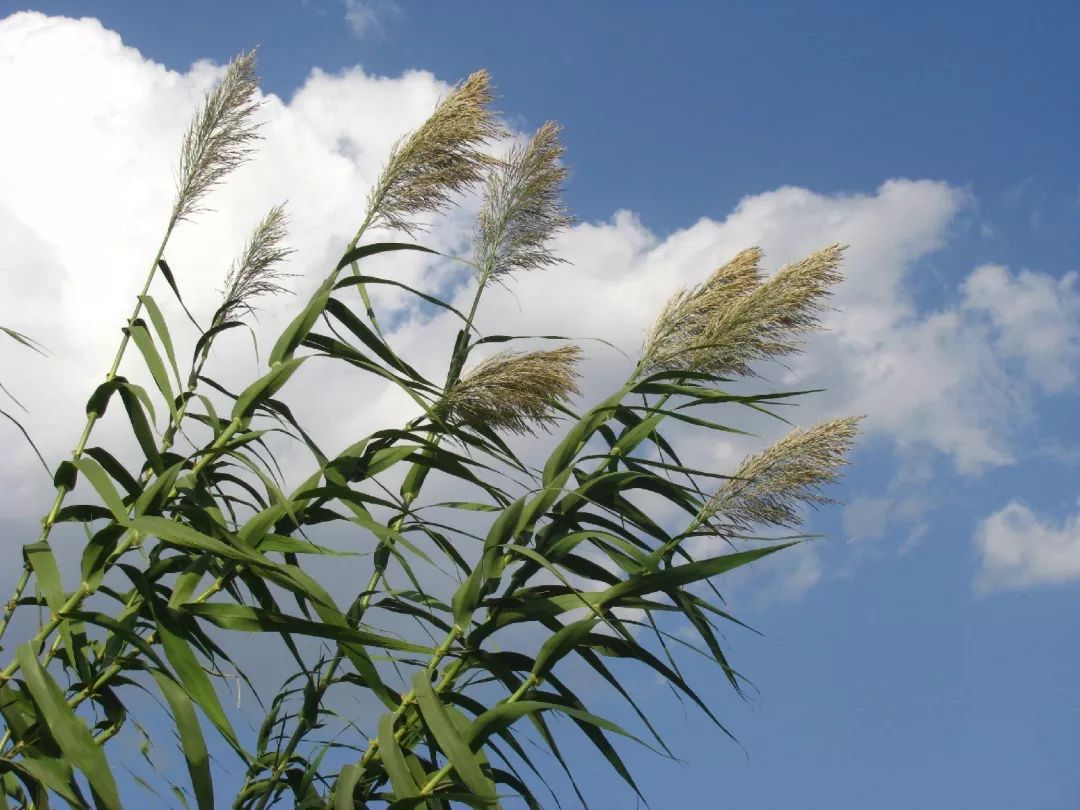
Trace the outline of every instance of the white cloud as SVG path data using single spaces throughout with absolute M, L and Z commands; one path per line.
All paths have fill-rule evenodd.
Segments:
M 975 535 L 975 542 L 981 556 L 981 567 L 977 585 L 982 590 L 1021 588 L 1040 585 L 1051 585 L 1080 580 L 1080 510 L 1059 523 L 1040 516 L 1021 503 L 1012 500 L 1002 509 L 992 514 L 979 523 Z
M 1080 291 L 1076 290 L 1077 272 L 1070 272 L 1058 280 L 1045 274 L 1023 270 L 1014 276 L 1007 268 L 997 265 L 985 265 L 976 269 L 964 283 L 965 307 L 970 311 L 984 314 L 993 324 L 997 332 L 997 346 L 1009 356 L 1020 360 L 1027 376 L 1046 392 L 1059 392 L 1076 382 L 1076 363 L 1080 358 Z

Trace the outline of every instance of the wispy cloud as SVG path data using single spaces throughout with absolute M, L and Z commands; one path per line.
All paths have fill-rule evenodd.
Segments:
M 393 0 L 345 0 L 345 19 L 353 36 L 358 39 L 369 39 L 373 37 L 384 37 L 389 19 L 401 14 L 403 9 Z
M 862 496 L 852 501 L 845 507 L 843 515 L 843 528 L 848 540 L 852 542 L 880 539 L 886 533 L 890 509 L 894 504 L 891 498 L 883 497 L 870 497 Z

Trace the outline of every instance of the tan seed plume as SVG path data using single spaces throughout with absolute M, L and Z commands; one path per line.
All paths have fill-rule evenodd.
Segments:
M 706 505 L 700 522 L 709 525 L 722 534 L 743 533 L 758 525 L 793 527 L 801 523 L 797 508 L 800 504 L 822 505 L 836 501 L 820 494 L 821 487 L 837 481 L 859 431 L 860 416 L 826 421 L 806 430 L 795 430 L 760 454 L 749 456 L 733 476 L 722 485 Z
M 555 122 L 548 122 L 541 127 L 525 146 L 515 146 L 506 160 L 502 161 L 489 172 L 483 205 L 478 217 L 474 249 L 475 261 L 481 272 L 495 278 L 519 270 L 541 269 L 561 261 L 551 253 L 548 244 L 554 233 L 572 224 L 562 202 L 562 190 L 567 174 L 566 168 L 560 163 L 564 150 L 559 138 L 560 128 Z
M 692 370 L 720 376 L 753 376 L 752 363 L 798 351 L 804 335 L 820 326 L 819 315 L 832 288 L 842 277 L 838 270 L 844 247 L 832 244 L 802 260 L 786 266 L 764 282 L 759 282 L 761 251 L 756 248 L 745 251 L 715 272 L 701 285 L 681 291 L 670 299 L 655 322 L 645 344 L 641 369 L 645 374 L 668 370 Z
M 253 231 L 240 257 L 234 264 L 225 280 L 224 299 L 214 319 L 216 325 L 254 312 L 253 302 L 258 297 L 288 292 L 280 282 L 293 275 L 281 272 L 280 263 L 294 252 L 283 245 L 286 234 L 287 218 L 282 204 L 273 207 Z
M 496 430 L 506 429 L 519 434 L 534 433 L 537 426 L 547 428 L 556 422 L 556 406 L 566 403 L 571 397 L 580 393 L 576 383 L 577 375 L 575 368 L 582 352 L 578 347 L 568 346 L 553 350 L 525 353 L 501 352 L 482 362 L 458 381 L 443 398 L 439 407 L 449 421 L 476 426 L 486 426 Z
M 183 141 L 177 184 L 177 196 L 174 208 L 174 221 L 186 220 L 201 210 L 200 202 L 208 192 L 248 158 L 253 149 L 253 142 L 258 139 L 257 124 L 251 119 L 262 103 L 254 100 L 258 87 L 255 66 L 255 51 L 237 56 L 229 65 L 221 81 L 206 96 L 203 104 L 193 117 Z
M 489 107 L 492 97 L 489 74 L 482 70 L 474 73 L 456 87 L 442 100 L 433 113 L 418 129 L 395 144 L 390 157 L 368 198 L 368 216 L 373 226 L 379 225 L 411 233 L 422 227 L 412 218 L 418 214 L 433 213 L 445 208 L 452 196 L 480 180 L 490 160 L 479 148 L 502 133 Z

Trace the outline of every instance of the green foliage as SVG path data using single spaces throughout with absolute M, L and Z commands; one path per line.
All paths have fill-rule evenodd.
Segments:
M 561 150 L 552 124 L 500 162 L 484 154 L 485 144 L 500 131 L 490 112 L 487 74 L 477 73 L 452 91 L 425 125 L 395 147 L 352 242 L 273 345 L 266 372 L 253 381 L 216 381 L 203 373 L 217 340 L 251 313 L 253 297 L 280 292 L 285 216 L 277 206 L 262 220 L 228 278 L 223 302 L 201 331 L 186 375 L 167 319 L 150 290 L 159 274 L 179 300 L 178 277 L 164 260 L 173 227 L 199 213 L 201 199 L 246 157 L 256 136 L 252 55 L 239 57 L 196 117 L 182 147 L 183 175 L 169 225 L 105 381 L 89 398 L 86 423 L 72 455 L 56 472 L 57 495 L 37 541 L 24 546 L 24 573 L 0 624 L 2 635 L 19 606 L 41 606 L 47 616 L 0 676 L 0 774 L 8 804 L 47 808 L 51 796 L 78 808 L 120 806 L 108 742 L 124 731 L 138 730 L 135 696 L 148 691 L 171 718 L 189 784 L 170 786 L 184 804 L 209 807 L 496 807 L 511 794 L 538 808 L 535 789 L 549 780 L 524 745 L 528 726 L 577 788 L 551 716 L 564 716 L 635 792 L 637 786 L 614 741 L 618 737 L 670 751 L 614 666 L 633 662 L 690 700 L 726 733 L 707 701 L 681 674 L 675 649 L 684 645 L 710 657 L 737 692 L 743 683 L 723 652 L 719 627 L 732 621 L 710 580 L 792 545 L 752 543 L 735 533 L 756 526 L 797 524 L 799 504 L 820 503 L 856 433 L 853 419 L 796 432 L 728 476 L 684 465 L 663 429 L 674 423 L 700 440 L 735 429 L 715 421 L 715 414 L 785 403 L 799 392 L 735 395 L 725 374 L 749 373 L 748 362 L 793 351 L 838 277 L 839 248 L 828 248 L 762 282 L 755 252 L 741 254 L 700 287 L 678 293 L 662 312 L 639 362 L 621 386 L 582 414 L 575 412 L 578 348 L 503 353 L 467 368 L 476 347 L 514 337 L 478 335 L 473 321 L 488 283 L 553 263 L 549 239 L 569 222 L 560 205 Z M 368 269 L 405 251 L 433 252 L 413 243 L 363 241 L 373 223 L 416 232 L 415 215 L 440 212 L 454 195 L 482 181 L 485 197 L 472 264 L 475 298 L 469 312 Z M 417 418 L 358 437 L 338 454 L 324 453 L 292 415 L 293 380 L 313 356 L 401 388 L 417 406 Z M 377 320 L 368 289 L 392 284 L 461 320 L 442 382 L 428 380 L 390 345 Z M 271 699 L 253 737 L 224 696 L 223 668 L 244 664 L 234 633 L 264 635 L 296 669 Z M 564 674 L 582 665 L 630 705 L 651 742 L 596 714 Z M 139 452 L 138 469 L 123 466 L 120 453 L 88 444 L 95 425 L 117 396 Z M 87 536 L 77 586 L 64 583 L 49 540 L 58 521 L 82 525 Z M 341 556 L 369 579 L 341 603 L 301 560 Z M 504 440 L 503 432 L 532 433 L 541 427 L 561 431 L 543 465 L 531 466 Z M 286 489 L 273 456 L 285 436 L 311 456 L 301 485 Z M 213 756 L 236 756 L 243 782 L 226 796 Z M 351 547 L 337 551 L 309 540 L 312 529 L 348 536 Z M 713 534 L 723 554 L 694 558 L 687 541 Z M 458 500 L 422 503 L 426 483 L 434 475 Z M 144 389 L 119 373 L 122 361 L 140 365 L 153 386 Z M 341 716 L 342 695 L 363 698 L 360 718 Z M 700 645 L 671 635 L 679 625 L 692 627 Z M 81 479 L 81 503 L 66 503 Z
M 18 430 L 34 452 L 48 474 L 48 466 L 41 453 L 24 426 L 16 416 L 5 408 L 0 408 L 0 414 Z M 44 348 L 32 338 L 13 329 L 0 325 L 0 331 L 5 335 L 23 347 L 44 355 Z M 16 408 L 24 412 L 27 411 L 25 407 L 0 381 L 0 391 L 9 403 L 13 404 Z

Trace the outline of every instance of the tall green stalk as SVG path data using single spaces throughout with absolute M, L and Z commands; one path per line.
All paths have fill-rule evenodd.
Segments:
M 277 756 L 275 765 L 266 783 L 259 786 L 264 792 L 255 810 L 265 810 L 272 798 L 273 793 L 298 745 L 314 726 L 314 721 L 301 716 L 291 736 Z M 465 323 L 455 344 L 455 349 L 450 361 L 444 390 L 449 390 L 459 377 L 469 350 L 468 339 L 483 291 L 491 272 L 490 265 L 484 268 Z M 391 531 L 398 533 L 409 512 L 409 508 L 418 496 L 426 477 L 418 474 L 428 468 L 415 462 L 406 474 L 406 481 L 413 481 L 409 490 L 403 494 L 402 510 L 389 524 Z M 350 616 L 354 624 L 360 624 L 370 604 L 374 592 L 385 573 L 385 567 L 377 563 Z M 321 705 L 323 696 L 332 684 L 335 676 L 345 657 L 339 647 L 321 675 L 315 689 L 314 702 Z M 348 252 L 355 248 L 367 226 L 366 221 L 349 246 Z M 252 785 L 253 774 L 249 774 L 238 795 L 242 796 Z M 441 437 L 437 434 L 432 440 L 437 445 Z M 454 639 L 450 639 L 445 645 L 447 650 Z M 402 707 L 407 706 L 407 700 L 403 700 Z
M 132 312 L 126 322 L 129 327 L 124 333 L 105 378 L 105 385 L 111 384 L 115 379 L 130 340 L 130 328 L 139 316 L 143 307 L 143 298 L 148 292 L 156 274 L 170 236 L 177 222 L 177 212 L 174 208 L 162 240 L 152 262 Z M 36 543 L 47 543 L 56 519 L 70 490 L 66 482 L 57 481 L 56 492 L 52 505 L 41 521 L 42 525 Z M 4 635 L 17 605 L 29 581 L 32 569 L 30 563 L 25 561 L 22 573 L 11 598 L 6 605 L 3 616 L 0 620 L 0 639 Z M 78 461 L 82 456 L 95 426 L 100 417 L 98 413 L 90 411 L 76 444 L 71 453 L 71 461 Z
M 260 105 L 253 100 L 257 89 L 254 56 L 253 51 L 238 57 L 229 64 L 222 79 L 207 96 L 202 107 L 192 119 L 182 145 L 177 193 L 164 234 L 145 279 L 105 380 L 106 387 L 115 381 L 131 338 L 131 330 L 143 309 L 143 302 L 159 269 L 170 238 L 178 223 L 198 213 L 201 200 L 247 158 L 257 137 L 256 126 L 251 119 Z M 58 479 L 53 503 L 43 519 L 37 543 L 47 545 L 53 527 L 71 487 L 67 481 Z M 27 557 L 21 576 L 0 620 L 0 638 L 4 633 L 31 577 L 32 565 Z M 101 414 L 91 409 L 71 455 L 72 462 L 81 459 Z

